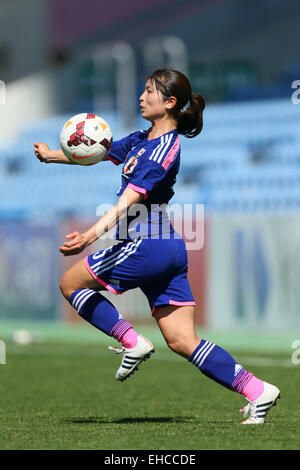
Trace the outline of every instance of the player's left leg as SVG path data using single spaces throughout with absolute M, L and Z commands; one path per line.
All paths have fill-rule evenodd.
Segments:
M 264 423 L 268 411 L 276 404 L 276 400 L 281 396 L 278 388 L 257 378 L 250 372 L 246 370 L 239 364 L 234 359 L 227 351 L 212 342 L 198 338 L 195 331 L 194 318 L 195 307 L 191 306 L 174 307 L 169 305 L 156 307 L 154 314 L 153 314 L 168 345 L 173 351 L 188 359 L 193 364 L 204 374 L 218 383 L 231 390 L 244 395 L 250 403 L 249 408 L 250 418 L 243 422 L 246 424 L 257 424 Z

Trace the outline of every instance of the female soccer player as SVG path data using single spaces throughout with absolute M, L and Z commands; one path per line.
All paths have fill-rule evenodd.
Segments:
M 141 115 L 152 124 L 149 130 L 136 132 L 112 144 L 107 159 L 118 165 L 122 163 L 122 185 L 118 193 L 119 199 L 116 205 L 100 218 L 98 222 L 84 233 L 74 232 L 65 236 L 68 240 L 60 248 L 61 254 L 68 256 L 80 253 L 99 238 L 117 222 L 117 244 L 86 257 L 77 263 L 64 274 L 60 283 L 62 293 L 81 316 L 93 325 L 122 344 L 122 349 L 110 348 L 119 353 L 123 353 L 123 358 L 115 378 L 122 381 L 134 373 L 138 366 L 155 351 L 151 342 L 136 332 L 132 326 L 100 292 L 107 289 L 116 295 L 138 286 L 146 296 L 155 319 L 168 345 L 173 351 L 187 359 L 205 375 L 227 388 L 244 395 L 249 403 L 242 411 L 245 416 L 249 413 L 249 418 L 242 422 L 248 424 L 264 423 L 268 412 L 280 396 L 278 388 L 259 379 L 236 362 L 230 354 L 214 343 L 198 337 L 195 330 L 195 302 L 187 279 L 188 263 L 185 242 L 174 230 L 166 214 L 161 208 L 161 204 L 167 204 L 174 194 L 173 188 L 179 168 L 180 156 L 180 146 L 179 133 L 191 139 L 202 131 L 205 102 L 200 94 L 193 94 L 188 78 L 177 70 L 163 69 L 154 72 L 147 80 L 144 91 L 140 98 Z M 51 151 L 45 143 L 34 143 L 35 155 L 43 162 L 70 163 L 60 150 Z M 133 209 L 138 206 L 141 210 L 142 216 L 137 219 Z

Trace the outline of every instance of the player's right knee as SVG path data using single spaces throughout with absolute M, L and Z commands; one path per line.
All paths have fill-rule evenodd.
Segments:
M 69 273 L 65 273 L 62 277 L 59 284 L 61 292 L 67 300 L 69 299 L 71 295 L 74 291 L 75 290 L 73 286 L 69 275 L 67 274 Z

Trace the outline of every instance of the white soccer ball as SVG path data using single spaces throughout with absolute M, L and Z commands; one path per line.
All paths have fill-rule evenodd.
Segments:
M 60 143 L 63 153 L 74 163 L 81 165 L 92 165 L 104 160 L 110 149 L 113 138 L 112 137 L 112 133 L 110 128 L 104 119 L 92 113 L 81 113 L 70 118 L 63 127 L 60 136 Z

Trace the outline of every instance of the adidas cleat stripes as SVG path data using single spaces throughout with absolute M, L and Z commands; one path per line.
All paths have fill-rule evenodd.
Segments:
M 246 418 L 249 414 L 248 418 L 240 424 L 261 424 L 265 423 L 267 414 L 273 406 L 276 406 L 276 402 L 280 397 L 280 392 L 277 387 L 266 382 L 264 382 L 264 391 L 258 399 L 251 403 L 251 402 L 245 407 L 240 410 L 240 411 Z
M 154 351 L 153 344 L 141 335 L 137 336 L 137 344 L 134 348 L 130 349 L 122 347 L 122 349 L 113 348 L 112 346 L 108 348 L 119 354 L 124 353 L 121 365 L 118 370 L 115 377 L 119 381 L 123 381 L 125 380 L 136 371 L 138 370 L 138 366 L 144 361 L 148 359 Z

